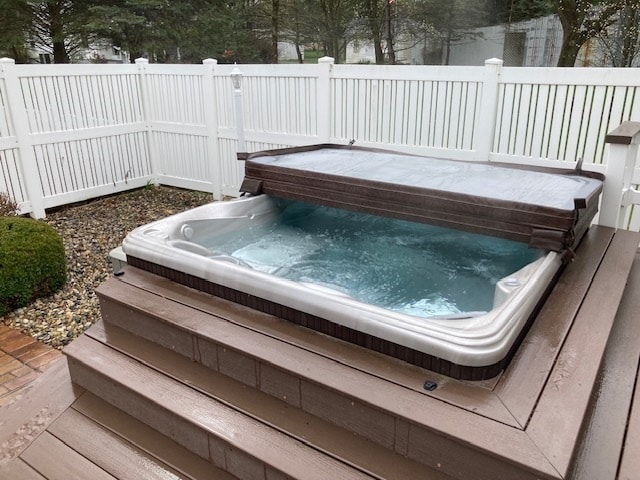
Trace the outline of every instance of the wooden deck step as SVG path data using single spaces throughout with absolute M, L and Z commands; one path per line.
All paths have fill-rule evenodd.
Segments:
M 47 427 L 46 431 L 41 432 L 20 455 L 9 462 L 0 465 L 0 479 L 15 480 L 43 480 L 48 479 L 83 480 L 89 479 L 106 480 L 198 480 L 203 479 L 232 480 L 236 478 L 195 455 L 171 440 L 103 401 L 88 392 L 84 392 L 75 402 Z
M 276 400 L 288 411 L 267 420 L 262 413 L 253 413 L 245 401 L 243 413 L 251 414 L 299 439 L 309 440 L 308 433 L 296 431 L 296 425 L 321 421 L 349 432 L 348 438 L 363 438 L 393 454 L 420 464 L 428 478 L 438 478 L 442 473 L 454 477 L 494 479 L 499 470 L 507 478 L 553 478 L 554 474 L 546 460 L 517 425 L 500 400 L 491 392 L 492 382 L 469 384 L 450 380 L 371 351 L 352 346 L 269 315 L 198 292 L 137 269 L 126 269 L 124 276 L 110 279 L 99 290 L 105 333 L 92 328 L 90 336 L 176 378 L 184 377 L 190 385 L 197 381 L 196 376 L 210 379 L 212 386 L 201 389 L 230 405 L 242 405 L 241 395 L 225 399 L 228 389 L 219 387 L 231 379 L 253 396 L 261 394 L 259 405 Z M 413 478 L 373 467 L 371 460 L 361 461 L 358 452 L 344 454 L 343 460 L 381 478 Z M 144 359 L 143 344 L 161 346 L 165 353 Z M 315 447 L 324 452 L 331 443 L 342 450 L 341 441 L 313 439 Z M 427 378 L 437 378 L 440 386 L 436 392 L 426 392 L 422 386 Z M 499 435 L 488 437 L 482 433 L 497 422 L 505 424 Z M 527 451 L 526 468 L 512 460 L 519 451 Z M 181 373 L 170 373 L 180 358 L 190 366 Z M 461 455 L 467 459 L 482 458 L 482 462 L 460 462 Z M 443 432 L 452 427 L 456 430 L 455 439 Z M 529 469 L 531 476 L 523 475 L 523 468 Z M 195 375 L 197 365 L 204 373 Z M 384 458 L 376 453 L 368 458 Z M 168 356 L 171 351 L 180 356 Z
M 195 365 L 176 354 L 166 362 L 175 365 L 171 372 L 194 385 L 187 385 L 87 336 L 75 341 L 66 349 L 73 381 L 160 432 L 196 454 L 239 478 L 272 478 L 268 475 L 284 475 L 290 478 L 329 478 L 352 479 L 377 478 L 413 478 L 417 475 L 436 479 L 447 478 L 436 472 L 432 474 L 425 469 L 405 459 L 397 458 L 395 464 L 399 469 L 396 475 L 391 469 L 377 474 L 370 466 L 382 463 L 375 458 L 367 458 L 366 467 L 349 465 L 349 456 L 360 447 L 360 455 L 383 451 L 371 443 L 372 450 L 362 449 L 363 442 L 345 435 L 331 437 L 337 444 L 329 451 L 330 444 L 316 446 L 300 432 L 286 433 L 287 421 L 298 424 L 283 402 L 278 405 L 260 405 L 249 414 L 205 393 L 207 389 L 233 390 L 233 386 L 225 386 L 220 378 L 211 378 L 210 372 L 189 373 Z M 260 392 L 234 382 L 236 390 L 228 395 L 247 395 L 246 405 L 263 400 L 265 396 L 252 397 Z M 166 356 L 168 352 L 156 351 L 158 347 L 146 342 L 142 347 L 148 355 Z M 271 408 L 277 409 L 262 419 L 255 418 L 258 410 L 266 411 Z M 309 437 L 313 428 L 324 429 L 318 421 L 308 427 Z M 353 451 L 342 459 L 341 449 Z M 335 434 L 325 429 L 322 433 Z
M 351 465 L 356 465 L 370 475 L 378 478 L 399 479 L 412 478 L 423 475 L 430 470 L 424 466 L 336 425 L 288 404 L 283 401 L 254 388 L 250 388 L 236 380 L 195 363 L 184 357 L 138 337 L 116 327 L 110 326 L 108 336 L 109 346 L 175 379 L 185 383 L 197 390 L 249 416 L 269 425 L 330 456 Z M 101 324 L 97 324 L 87 334 L 95 340 L 105 343 L 108 337 Z M 430 478 L 449 478 L 442 474 L 434 472 Z

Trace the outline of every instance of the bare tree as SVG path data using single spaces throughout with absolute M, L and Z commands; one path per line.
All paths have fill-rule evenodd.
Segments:
M 558 62 L 558 66 L 570 67 L 574 66 L 581 47 L 589 40 L 598 36 L 614 23 L 620 10 L 635 0 L 555 0 L 555 7 L 563 28 L 563 42 Z
M 640 0 L 634 0 L 628 2 L 619 12 L 616 21 L 608 28 L 599 33 L 596 38 L 599 44 L 606 53 L 605 55 L 614 67 L 630 67 L 636 64 L 636 60 L 640 54 Z

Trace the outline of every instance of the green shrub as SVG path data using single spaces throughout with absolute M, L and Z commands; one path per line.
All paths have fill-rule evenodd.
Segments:
M 4 315 L 13 309 L 25 306 L 35 299 L 53 293 L 64 285 L 66 281 L 66 261 L 63 243 L 60 237 L 52 227 L 45 223 L 33 219 L 18 217 L 0 217 L 0 316 Z

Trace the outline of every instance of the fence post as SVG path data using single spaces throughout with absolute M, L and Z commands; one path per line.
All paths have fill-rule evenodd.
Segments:
M 5 101 L 11 124 L 17 143 L 17 148 L 20 160 L 20 168 L 26 191 L 26 196 L 31 205 L 31 216 L 38 219 L 46 216 L 44 205 L 44 194 L 40 182 L 34 149 L 30 137 L 28 118 L 26 109 L 22 100 L 23 96 L 16 70 L 15 61 L 9 58 L 0 58 L 0 68 L 4 74 L 6 93 Z
M 625 121 L 605 137 L 605 142 L 609 144 L 608 154 L 599 220 L 600 225 L 616 228 L 622 228 L 628 207 L 635 198 L 636 202 L 640 194 L 630 186 L 635 169 L 640 141 L 640 122 Z
M 242 88 L 242 81 L 243 73 L 235 66 L 229 75 L 232 81 L 233 90 L 234 108 L 236 124 L 237 147 L 236 149 L 239 159 L 246 157 L 247 150 L 245 140 L 244 115 L 244 110 Z
M 474 139 L 474 149 L 477 154 L 477 159 L 481 161 L 488 161 L 493 144 L 495 134 L 496 122 L 496 116 L 498 104 L 499 82 L 503 61 L 496 58 L 492 58 L 485 61 L 484 75 L 482 89 L 482 96 L 478 118 L 477 129 Z
M 151 108 L 150 88 L 148 83 L 147 70 L 149 62 L 147 58 L 138 58 L 134 60 L 138 68 L 140 83 L 140 89 L 142 100 L 142 110 L 148 148 L 149 161 L 151 170 L 151 179 L 155 185 L 160 184 L 156 176 L 160 174 L 157 162 L 157 150 L 153 134 L 153 126 Z
M 203 82 L 203 98 L 205 106 L 204 114 L 207 133 L 207 149 L 209 153 L 211 170 L 210 174 L 213 199 L 218 200 L 222 199 L 222 186 L 218 130 L 218 122 L 217 107 L 215 99 L 215 94 L 214 71 L 217 64 L 217 59 L 208 58 L 202 61 L 204 67 Z
M 316 101 L 318 128 L 317 132 L 320 143 L 329 143 L 331 136 L 331 110 L 332 106 L 331 101 L 331 77 L 333 72 L 334 58 L 326 56 L 318 59 L 318 66 L 319 70 L 318 79 L 317 97 Z

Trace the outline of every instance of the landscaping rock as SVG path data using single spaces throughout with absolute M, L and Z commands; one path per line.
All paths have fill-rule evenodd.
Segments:
M 49 345 L 60 348 L 78 336 L 101 317 L 95 290 L 111 273 L 108 257 L 109 252 L 120 244 L 128 232 L 143 224 L 210 202 L 212 194 L 165 187 L 153 187 L 102 198 L 85 203 L 63 207 L 47 214 L 46 222 L 55 228 L 62 238 L 66 252 L 68 281 L 63 288 L 51 296 L 39 299 L 26 307 L 15 310 L 0 319 L 4 324 L 20 330 Z

